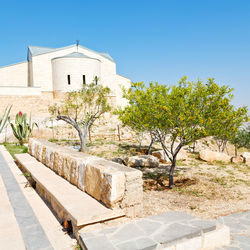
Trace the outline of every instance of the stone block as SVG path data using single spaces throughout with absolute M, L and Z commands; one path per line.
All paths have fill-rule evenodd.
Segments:
M 94 163 L 96 162 L 92 162 L 87 164 L 86 168 L 85 179 L 85 188 L 86 192 L 95 198 L 101 201 L 109 207 L 114 207 L 118 201 L 122 200 L 124 195 L 125 189 L 125 177 L 123 173 L 116 171 L 112 171 L 107 163 L 103 161 L 102 166 Z
M 231 161 L 231 157 L 228 155 L 224 153 L 212 151 L 210 150 L 201 150 L 199 153 L 199 158 L 207 162 L 220 161 L 226 163 L 232 162 Z
M 76 186 L 78 186 L 79 171 L 78 167 L 79 169 L 79 167 L 78 163 L 76 159 L 72 158 L 71 162 L 70 177 L 70 183 L 71 183 Z
M 110 161 L 83 153 L 59 146 L 44 140 L 31 139 L 29 141 L 29 153 L 38 160 L 71 183 L 103 203 L 108 207 L 120 207 L 125 208 L 134 206 L 138 207 L 138 204 L 142 204 L 142 196 L 143 192 L 142 185 L 142 175 L 141 171 Z
M 203 248 L 215 248 L 219 246 L 225 245 L 229 245 L 230 243 L 230 231 L 228 227 L 224 225 L 221 225 L 217 230 L 205 233 L 203 236 Z
M 191 239 L 190 239 L 187 241 L 181 242 L 176 244 L 175 249 L 178 250 L 196 250 L 201 249 L 202 245 L 202 237 L 196 237 Z
M 78 172 L 78 180 L 77 187 L 83 191 L 85 191 L 85 178 L 86 166 L 84 162 L 80 160 L 77 160 Z
M 62 172 L 61 176 L 65 179 L 70 182 L 71 167 L 72 163 L 72 158 L 68 155 L 64 155 L 62 156 L 63 160 Z

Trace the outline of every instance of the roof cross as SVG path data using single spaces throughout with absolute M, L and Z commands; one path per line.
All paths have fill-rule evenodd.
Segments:
M 77 51 L 78 53 L 78 49 L 79 43 L 81 41 L 78 40 L 76 40 Z

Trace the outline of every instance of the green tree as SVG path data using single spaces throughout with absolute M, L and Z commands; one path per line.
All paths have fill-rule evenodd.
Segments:
M 57 120 L 62 120 L 74 127 L 77 131 L 80 139 L 80 151 L 83 152 L 86 150 L 86 146 L 87 134 L 90 128 L 96 120 L 100 118 L 104 113 L 110 111 L 111 108 L 108 102 L 108 96 L 110 92 L 110 89 L 101 85 L 97 85 L 93 83 L 83 85 L 81 89 L 77 91 L 68 92 L 65 98 L 62 102 L 62 104 L 56 104 L 49 107 L 50 113 L 55 116 Z
M 230 141 L 235 147 L 235 156 L 237 156 L 237 153 L 238 149 L 243 148 L 243 147 L 249 150 L 250 150 L 250 125 L 249 125 L 246 127 L 240 128 L 237 132 L 231 139 Z
M 165 85 L 161 85 L 157 83 L 150 83 L 148 87 L 141 83 L 133 83 L 131 88 L 123 94 L 128 100 L 130 104 L 123 109 L 119 109 L 117 113 L 120 119 L 123 123 L 133 125 L 135 129 L 151 131 L 160 143 L 165 153 L 171 162 L 169 174 L 169 187 L 173 187 L 173 176 L 176 165 L 176 158 L 182 147 L 191 143 L 208 135 L 208 129 L 213 123 L 213 117 L 215 114 L 213 107 L 217 103 L 227 102 L 229 96 L 232 90 L 225 86 L 220 87 L 213 79 L 209 79 L 205 85 L 199 79 L 196 83 L 187 81 L 187 77 L 183 77 L 176 86 L 169 87 Z

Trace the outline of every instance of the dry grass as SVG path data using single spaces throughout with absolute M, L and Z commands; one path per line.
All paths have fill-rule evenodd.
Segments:
M 209 165 L 203 162 L 190 157 L 191 160 L 186 162 L 185 166 L 178 166 L 175 176 L 175 186 L 171 189 L 168 188 L 168 176 L 164 174 L 160 176 L 156 168 L 155 173 L 147 173 L 146 168 L 144 171 L 144 209 L 142 217 L 155 214 L 170 210 L 180 210 L 188 212 L 200 217 L 208 219 L 215 218 L 219 216 L 250 209 L 250 167 L 245 164 L 229 164 L 215 163 Z M 159 184 L 159 179 L 165 185 L 163 186 Z
M 175 186 L 171 189 L 168 188 L 168 174 L 169 166 L 161 164 L 159 168 L 155 169 L 142 169 L 144 182 L 144 193 L 143 210 L 139 217 L 143 217 L 164 212 L 169 210 L 184 211 L 195 215 L 202 218 L 209 219 L 215 218 L 219 216 L 250 209 L 250 167 L 245 164 L 225 164 L 221 162 L 207 163 L 199 160 L 197 154 L 190 154 L 189 161 L 178 161 L 174 178 Z M 131 139 L 120 141 L 108 139 L 105 140 L 98 138 L 88 143 L 89 153 L 103 158 L 110 159 L 117 157 L 123 158 L 144 153 L 139 151 L 138 144 L 135 140 Z M 75 141 L 62 140 L 57 142 L 63 145 L 71 146 L 79 144 Z M 156 149 L 160 147 L 156 145 Z

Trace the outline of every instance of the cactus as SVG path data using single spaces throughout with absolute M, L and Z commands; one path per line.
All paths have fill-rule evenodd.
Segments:
M 27 123 L 26 114 L 22 114 L 22 112 L 19 112 L 17 115 L 16 113 L 15 122 L 14 124 L 10 122 L 11 127 L 14 135 L 18 140 L 20 145 L 23 145 L 28 139 L 31 135 L 34 125 L 34 124 L 38 125 L 35 123 L 32 123 L 31 121 L 31 117 L 30 115 L 29 123 Z
M 9 107 L 7 106 L 3 115 L 2 117 L 0 114 L 0 133 L 2 133 L 2 131 L 4 128 L 9 117 L 10 109 L 11 111 L 12 106 Z

